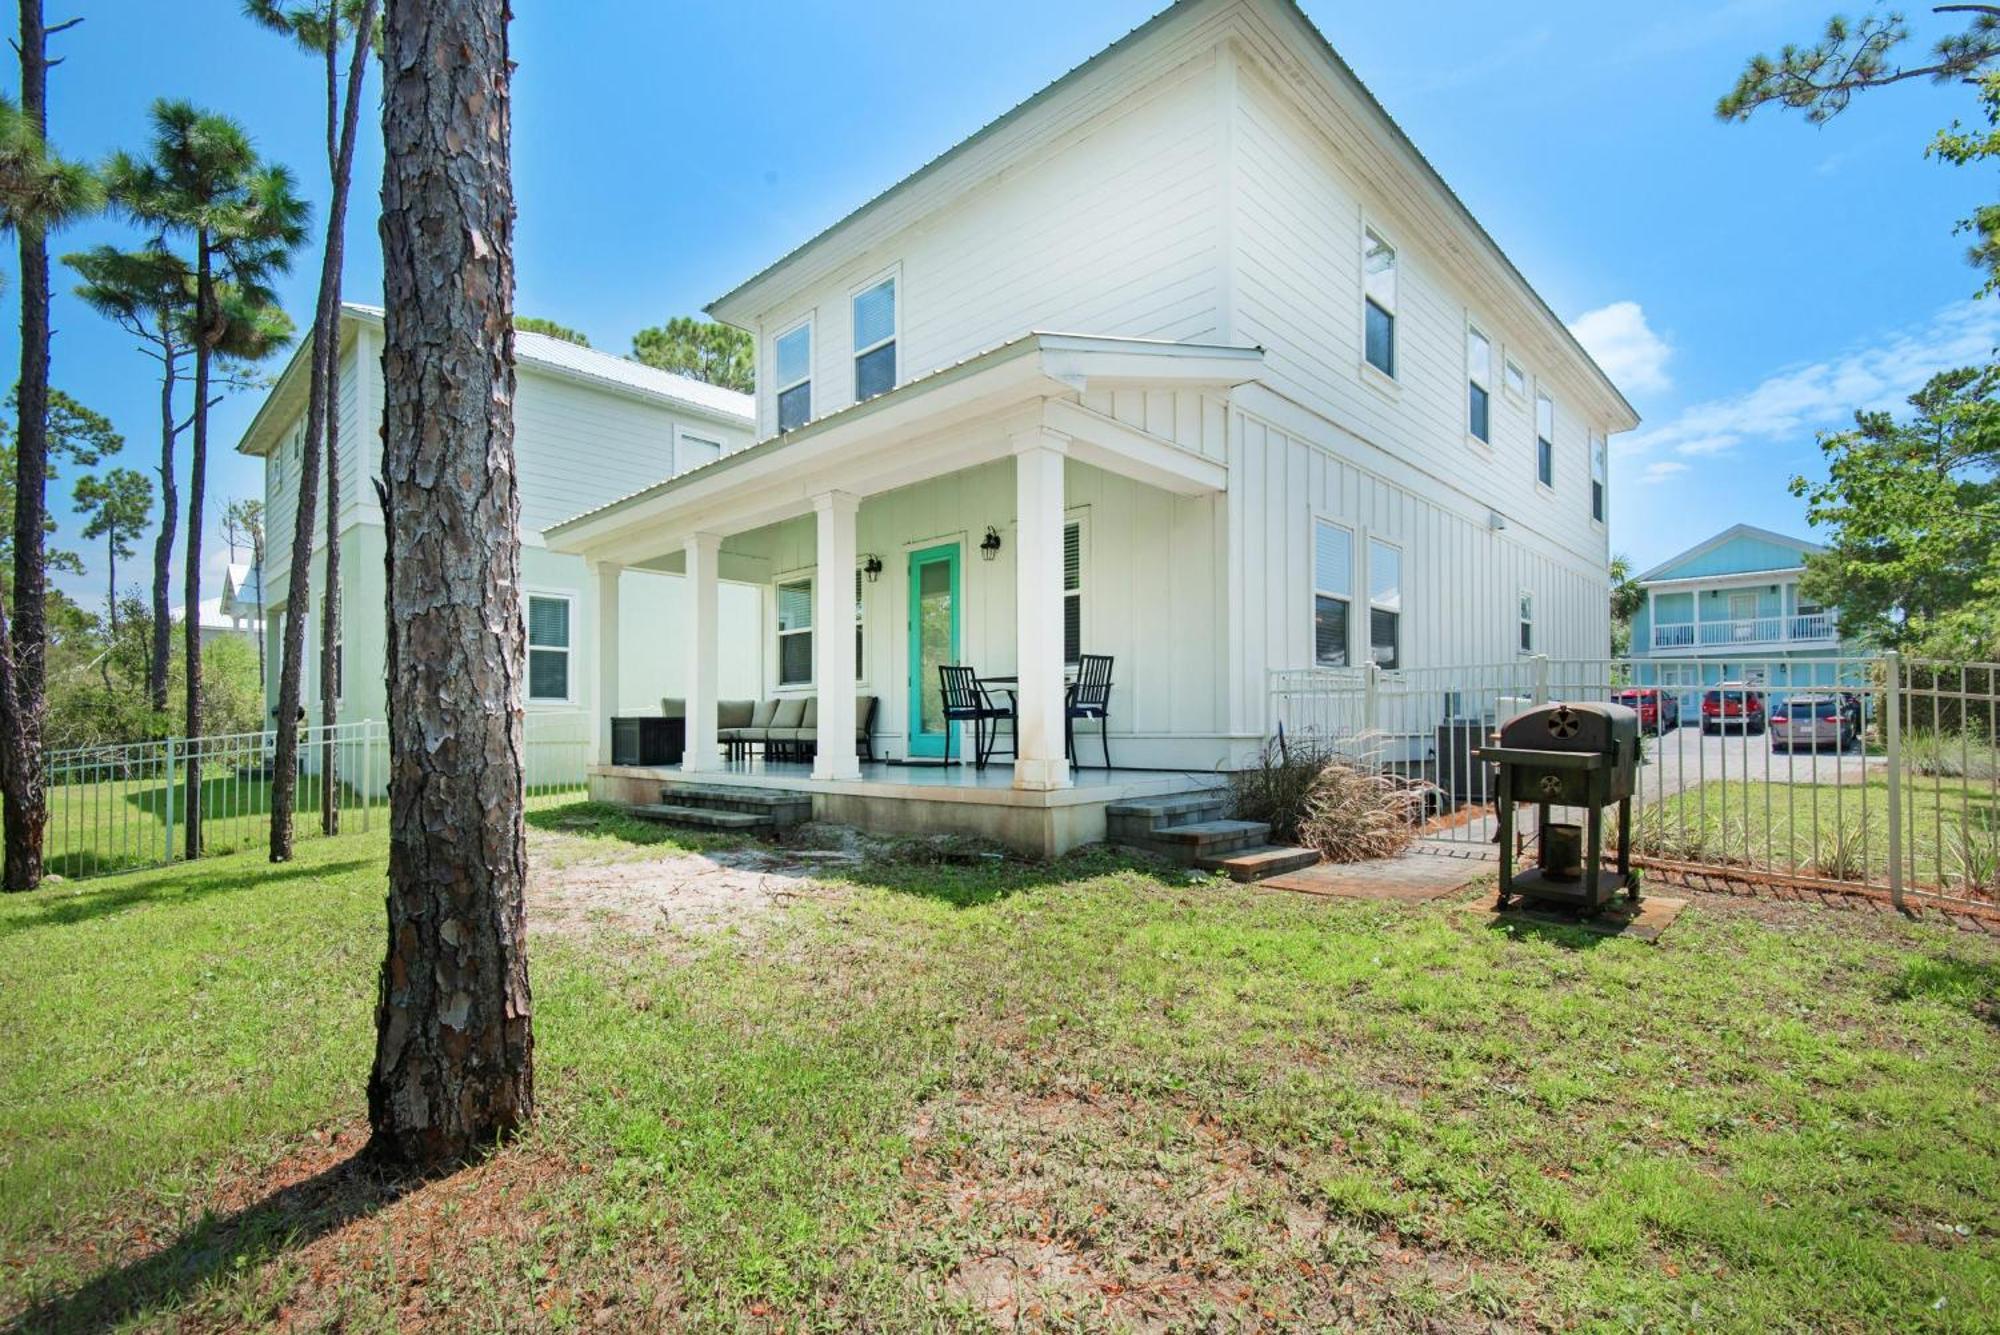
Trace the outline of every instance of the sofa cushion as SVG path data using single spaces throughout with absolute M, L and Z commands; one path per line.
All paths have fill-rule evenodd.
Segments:
M 749 700 L 726 700 L 718 702 L 718 713 L 717 720 L 718 728 L 738 728 L 751 726 L 756 702 Z
M 685 700 L 663 696 L 661 703 L 661 711 L 662 717 L 672 719 L 684 719 L 686 715 Z
M 817 696 L 807 698 L 803 716 L 798 726 L 803 730 L 811 731 L 817 728 Z
M 805 700 L 797 697 L 779 700 L 770 727 L 775 730 L 784 730 L 795 729 L 801 726 L 806 704 Z
M 757 702 L 748 726 L 757 729 L 765 729 L 771 726 L 779 703 L 776 699 L 766 699 Z

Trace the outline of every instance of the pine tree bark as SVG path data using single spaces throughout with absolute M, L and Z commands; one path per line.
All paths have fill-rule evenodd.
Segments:
M 178 373 L 178 348 L 168 341 L 161 350 L 164 364 L 160 394 L 161 436 L 161 527 L 155 543 L 151 599 L 152 606 L 151 651 L 148 666 L 148 693 L 151 709 L 163 716 L 168 708 L 171 631 L 168 606 L 171 566 L 178 519 L 178 490 L 175 475 L 175 449 L 178 432 L 175 421 L 174 396 Z M 162 317 L 162 329 L 169 328 L 166 317 Z
M 335 43 L 326 46 L 327 134 L 331 194 L 318 297 L 315 308 L 307 417 L 287 587 L 287 609 L 310 605 L 310 565 L 323 448 L 326 467 L 327 513 L 320 672 L 323 720 L 328 726 L 322 754 L 321 817 L 325 833 L 338 832 L 337 758 L 330 728 L 337 722 L 337 678 L 333 650 L 340 638 L 339 533 L 337 414 L 340 288 L 344 263 L 344 221 L 349 196 L 361 97 L 377 10 L 376 0 L 368 0 L 358 18 L 336 138 Z M 282 645 L 269 855 L 272 861 L 290 860 L 294 845 L 298 734 L 303 671 L 304 618 L 288 611 Z
M 21 364 L 17 388 L 18 416 L 13 545 L 12 707 L 0 722 L 0 748 L 15 757 L 0 804 L 4 827 L 4 861 L 0 861 L 0 886 L 9 891 L 31 890 L 41 884 L 47 807 L 41 760 L 45 711 L 46 597 L 45 537 L 47 462 L 47 415 L 50 329 L 49 265 L 45 233 L 39 226 L 25 222 L 19 227 Z M 41 0 L 21 0 L 19 51 L 22 74 L 21 109 L 45 139 L 47 74 L 46 33 Z
M 201 856 L 203 844 L 202 757 L 197 741 L 202 733 L 202 704 L 203 692 L 199 606 L 200 602 L 210 370 L 219 322 L 215 312 L 212 250 L 206 231 L 197 235 L 195 347 L 192 381 L 195 402 L 192 417 L 184 590 L 183 633 L 185 660 L 184 736 L 188 741 L 184 770 L 185 780 L 183 819 L 185 857 L 191 861 Z
M 431 1165 L 463 1160 L 525 1124 L 533 1109 L 531 1006 L 524 933 L 523 719 L 524 630 L 519 584 L 518 501 L 513 445 L 512 218 L 507 0 L 390 0 L 386 12 L 382 221 L 386 305 L 384 479 L 389 571 L 390 851 L 387 954 L 379 981 L 377 1052 L 367 1091 L 374 1149 L 389 1160 Z

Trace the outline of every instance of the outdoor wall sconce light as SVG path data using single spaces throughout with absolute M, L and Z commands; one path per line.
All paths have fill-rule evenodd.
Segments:
M 990 562 L 995 560 L 1001 549 L 1002 541 L 1000 534 L 995 527 L 989 525 L 979 548 L 983 560 Z
M 877 555 L 870 554 L 863 564 L 863 571 L 867 580 L 871 584 L 877 582 L 884 567 L 881 558 Z

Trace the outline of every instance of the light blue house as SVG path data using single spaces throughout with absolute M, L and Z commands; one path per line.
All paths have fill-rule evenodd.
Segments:
M 1847 684 L 1859 670 L 1838 664 L 1858 651 L 1842 640 L 1835 613 L 1802 597 L 1799 588 L 1807 556 L 1822 550 L 1817 544 L 1740 523 L 1702 542 L 1639 576 L 1647 598 L 1633 619 L 1631 649 L 1636 683 L 1693 689 L 1732 680 L 1770 687 Z

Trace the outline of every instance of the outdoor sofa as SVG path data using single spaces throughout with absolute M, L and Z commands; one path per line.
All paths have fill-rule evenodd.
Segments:
M 717 705 L 718 740 L 731 758 L 748 757 L 756 747 L 769 759 L 805 759 L 815 755 L 818 741 L 817 697 L 781 697 L 763 700 L 722 700 Z M 872 732 L 879 697 L 857 694 L 855 704 L 855 742 L 863 760 L 873 761 Z M 666 718 L 685 718 L 685 700 L 663 697 L 662 712 Z

